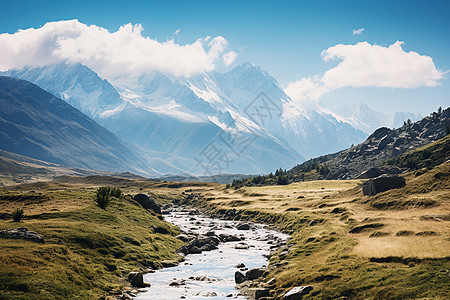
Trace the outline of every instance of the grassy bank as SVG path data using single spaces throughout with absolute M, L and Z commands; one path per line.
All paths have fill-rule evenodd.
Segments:
M 0 239 L 0 299 L 92 299 L 104 297 L 112 292 L 120 290 L 127 284 L 124 279 L 130 271 L 145 271 L 149 267 L 158 267 L 162 260 L 174 260 L 179 258 L 174 252 L 182 243 L 173 236 L 179 234 L 178 229 L 161 220 L 160 216 L 144 209 L 128 196 L 113 199 L 105 211 L 94 204 L 96 184 L 47 182 L 4 188 L 0 190 L 0 206 L 3 213 L 0 222 L 0 229 L 9 229 L 23 226 L 45 236 L 45 245 L 23 240 Z M 129 181 L 116 182 L 126 192 L 137 193 L 145 190 L 146 184 Z M 13 222 L 8 214 L 17 208 L 24 208 L 25 217 L 20 223 Z
M 266 279 L 276 278 L 271 295 L 276 300 L 292 287 L 299 285 L 312 285 L 315 289 L 303 299 L 402 299 L 409 298 L 444 299 L 450 297 L 450 241 L 449 227 L 450 209 L 450 164 L 446 163 L 419 176 L 409 174 L 406 187 L 385 192 L 372 197 L 362 196 L 360 181 L 318 181 L 295 183 L 285 186 L 247 187 L 237 189 L 223 189 L 197 190 L 202 196 L 195 204 L 221 215 L 232 209 L 236 209 L 234 219 L 262 222 L 276 225 L 293 237 L 286 249 L 281 249 L 270 259 L 270 271 Z

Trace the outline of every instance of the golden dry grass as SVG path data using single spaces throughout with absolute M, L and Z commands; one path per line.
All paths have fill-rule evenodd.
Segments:
M 245 187 L 237 190 L 217 186 L 212 190 L 201 192 L 204 200 L 197 204 L 214 212 L 235 209 L 240 213 L 238 218 L 272 223 L 292 235 L 289 255 L 283 259 L 276 255 L 271 258 L 272 266 L 284 261 L 288 263 L 272 270 L 269 275 L 277 280 L 273 296 L 282 295 L 290 286 L 312 284 L 316 290 L 304 298 L 325 298 L 329 299 L 342 297 L 361 299 L 397 299 L 426 297 L 439 299 L 450 296 L 448 270 L 450 266 L 450 231 L 448 220 L 422 219 L 426 215 L 450 215 L 449 162 L 420 176 L 408 175 L 406 187 L 385 192 L 373 197 L 362 196 L 361 181 L 316 181 L 295 183 L 285 186 Z M 351 229 L 360 226 L 377 227 L 364 229 L 357 233 L 350 233 Z M 400 231 L 409 231 L 409 235 L 396 236 Z

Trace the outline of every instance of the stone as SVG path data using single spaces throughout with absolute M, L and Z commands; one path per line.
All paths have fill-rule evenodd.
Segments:
M 19 227 L 19 228 L 10 229 L 10 230 L 5 229 L 0 231 L 0 237 L 4 238 L 19 239 L 29 240 L 34 242 L 43 243 L 45 242 L 43 236 L 33 231 L 28 231 L 28 229 L 23 227 Z
M 164 268 L 166 268 L 178 266 L 178 261 L 170 260 L 163 260 L 165 261 L 161 261 L 161 266 Z
M 161 214 L 161 208 L 156 202 L 156 201 L 147 194 L 142 194 L 142 193 L 134 196 L 133 199 L 139 203 L 142 207 L 148 210 L 152 210 L 156 213 L 159 214 Z
M 133 298 L 132 296 L 127 293 L 122 293 L 121 295 L 117 297 L 117 299 L 124 300 L 132 300 Z
M 236 271 L 235 274 L 235 282 L 239 284 L 243 282 L 247 279 L 245 275 L 242 273 L 238 271 Z
M 149 284 L 144 282 L 142 273 L 138 272 L 130 272 L 128 275 L 128 280 L 133 287 L 141 288 L 148 287 L 151 285 Z
M 187 235 L 183 234 L 179 234 L 181 235 L 176 236 L 176 238 L 184 242 L 188 242 L 190 239 Z
M 248 230 L 250 229 L 250 225 L 247 223 L 242 223 L 244 224 L 239 224 L 236 228 L 239 230 Z
M 245 243 L 241 242 L 242 243 L 239 243 L 235 245 L 235 249 L 238 249 L 245 250 L 249 249 L 249 245 Z
M 172 281 L 169 284 L 169 286 L 180 286 L 185 285 L 185 280 L 183 279 L 176 279 Z
M 189 250 L 187 246 L 182 246 L 175 252 L 184 254 L 186 255 L 189 254 Z
M 247 296 L 248 296 L 252 299 L 256 299 L 257 300 L 264 297 L 268 297 L 269 295 L 269 289 L 265 288 L 247 288 L 245 292 Z
M 201 292 L 199 295 L 199 296 L 204 297 L 216 297 L 217 295 L 217 293 L 215 292 Z
M 405 179 L 403 177 L 396 175 L 381 175 L 381 176 L 364 182 L 362 187 L 364 195 L 372 196 L 378 193 L 386 191 L 391 189 L 398 188 L 402 187 L 406 185 Z
M 309 293 L 313 288 L 312 286 L 297 286 L 299 287 L 295 287 L 288 291 L 283 297 L 284 300 L 297 300 L 302 299 L 303 295 L 305 295 Z
M 255 269 L 250 269 L 250 270 L 246 272 L 246 276 L 248 280 L 254 280 L 259 278 L 263 276 L 263 275 L 266 270 L 263 268 L 253 268 Z
M 219 234 L 219 237 L 222 242 L 227 242 L 238 241 L 242 240 L 240 238 L 234 235 L 222 233 L 223 234 Z
M 209 278 L 208 276 L 204 275 L 201 275 L 197 276 L 193 279 L 196 281 L 202 281 L 206 282 L 217 281 L 217 279 L 213 278 Z
M 192 246 L 188 247 L 188 253 L 191 254 L 198 254 L 202 253 L 202 250 L 196 246 Z

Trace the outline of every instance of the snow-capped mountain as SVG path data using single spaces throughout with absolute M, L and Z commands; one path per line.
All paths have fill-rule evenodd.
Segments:
M 146 161 L 125 144 L 112 133 L 67 103 L 30 82 L 0 75 L 0 149 L 48 162 L 79 168 L 86 168 L 101 171 L 125 172 L 129 171 L 147 176 L 155 176 L 159 173 L 153 171 Z
M 422 117 L 420 114 L 416 114 L 409 112 L 396 112 L 394 115 L 393 119 L 392 128 L 398 128 L 404 125 L 404 122 L 406 122 L 409 120 L 411 120 L 411 122 L 415 122 L 423 118 Z
M 296 106 L 273 77 L 258 67 L 245 63 L 225 73 L 209 72 L 186 78 L 176 78 L 156 71 L 134 80 L 120 78 L 111 83 L 100 78 L 95 72 L 80 64 L 64 64 L 6 72 L 7 75 L 28 80 L 60 97 L 139 149 L 152 167 L 160 172 L 173 174 L 185 172 L 201 175 L 221 173 L 266 173 L 280 167 L 289 168 L 310 157 L 339 150 L 362 141 L 365 137 L 364 133 L 330 114 L 313 110 L 304 110 Z
M 422 119 L 421 115 L 408 112 L 397 112 L 393 114 L 386 114 L 372 110 L 369 106 L 363 103 L 343 105 L 330 113 L 336 117 L 369 135 L 377 129 L 383 127 L 397 128 L 402 126 L 404 122 L 409 119 L 413 122 Z M 330 112 L 329 111 L 322 108 L 322 110 Z

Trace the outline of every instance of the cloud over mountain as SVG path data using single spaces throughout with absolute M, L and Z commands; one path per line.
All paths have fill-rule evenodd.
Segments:
M 178 76 L 189 76 L 214 69 L 217 64 L 221 63 L 230 64 L 235 58 L 234 52 L 229 52 L 224 56 L 228 43 L 225 38 L 218 36 L 213 38 L 207 37 L 199 39 L 190 44 L 181 45 L 172 40 L 160 42 L 147 36 L 142 35 L 143 27 L 139 24 L 124 24 L 115 33 L 95 25 L 87 25 L 75 20 L 50 22 L 37 29 L 32 28 L 20 30 L 13 34 L 4 33 L 0 35 L 0 70 L 17 69 L 27 66 L 43 66 L 68 61 L 81 63 L 93 69 L 103 77 L 111 80 L 124 74 L 134 77 L 156 70 Z
M 377 87 L 400 88 L 416 88 L 422 86 L 435 87 L 443 77 L 444 72 L 437 69 L 431 57 L 412 51 L 407 52 L 402 49 L 403 42 L 398 41 L 388 47 L 362 42 L 352 45 L 339 44 L 323 51 L 321 55 L 325 62 L 335 59 L 341 60 L 336 67 L 330 69 L 323 74 L 301 79 L 288 85 L 285 90 L 290 97 L 298 101 L 313 100 L 317 100 L 320 96 L 329 91 L 345 87 L 368 87 L 373 86 Z

